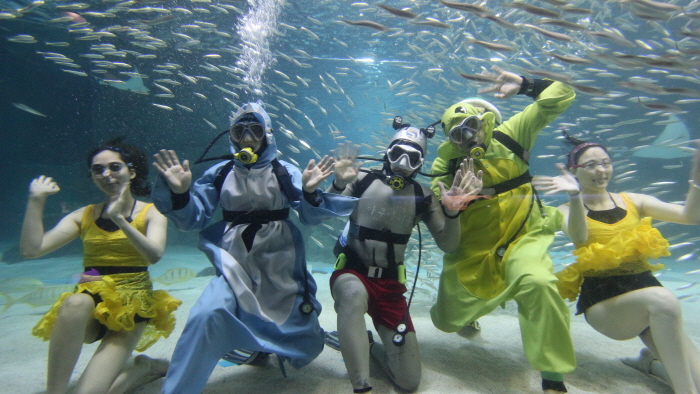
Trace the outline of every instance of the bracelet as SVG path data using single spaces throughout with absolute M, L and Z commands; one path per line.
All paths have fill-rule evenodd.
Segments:
M 341 192 L 345 190 L 347 186 L 346 186 L 342 188 L 338 187 L 335 183 L 335 180 L 333 180 L 332 183 L 332 188 L 337 191 Z
M 696 181 L 691 179 L 689 180 L 688 181 L 689 185 L 692 187 L 700 189 L 700 185 L 699 185 L 695 182 Z
M 453 215 L 448 215 L 445 209 L 445 206 L 441 204 L 441 206 L 444 216 L 449 219 L 455 219 L 459 217 L 463 211 L 464 210 L 460 210 L 457 214 Z

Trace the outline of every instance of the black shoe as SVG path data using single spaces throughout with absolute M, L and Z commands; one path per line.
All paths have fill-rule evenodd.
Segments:
M 252 351 L 241 349 L 238 349 L 231 351 L 221 358 L 225 360 L 238 365 L 247 365 L 260 366 L 264 365 L 269 357 L 270 353 L 263 352 L 257 351 Z

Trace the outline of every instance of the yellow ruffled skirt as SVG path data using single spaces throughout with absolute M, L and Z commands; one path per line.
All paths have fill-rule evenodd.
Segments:
M 559 280 L 558 289 L 563 298 L 573 301 L 577 299 L 584 277 L 614 276 L 639 273 L 650 270 L 654 272 L 665 268 L 662 264 L 649 264 L 647 260 L 671 255 L 666 248 L 670 245 L 657 229 L 651 227 L 651 217 L 647 217 L 640 220 L 639 225 L 630 231 L 624 230 L 619 232 L 607 244 L 594 243 L 577 249 L 572 253 L 577 257 L 577 261 L 556 274 Z
M 175 299 L 165 290 L 152 291 L 152 283 L 147 272 L 106 275 L 102 276 L 102 280 L 77 284 L 73 293 L 63 293 L 58 300 L 40 320 L 32 330 L 34 336 L 41 338 L 45 341 L 49 339 L 60 308 L 65 299 L 73 294 L 87 292 L 98 296 L 103 300 L 96 305 L 93 317 L 112 331 L 131 330 L 135 327 L 135 315 L 148 319 L 148 323 L 135 349 L 141 353 L 156 342 L 162 337 L 168 337 L 175 327 L 175 317 L 173 313 L 183 302 Z

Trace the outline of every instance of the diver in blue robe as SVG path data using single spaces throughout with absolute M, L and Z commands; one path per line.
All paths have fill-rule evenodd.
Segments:
M 298 168 L 276 158 L 277 150 L 270 119 L 261 102 L 245 104 L 231 119 L 230 139 L 234 161 L 216 164 L 192 185 L 188 161 L 180 163 L 174 151 L 160 150 L 153 165 L 161 172 L 152 196 L 156 207 L 181 230 L 201 230 L 199 247 L 218 271 L 192 309 L 183 332 L 176 346 L 163 388 L 162 393 L 201 393 L 217 362 L 233 349 L 245 349 L 252 352 L 275 353 L 279 359 L 299 368 L 311 362 L 324 348 L 324 332 L 317 321 L 322 305 L 315 299 L 316 283 L 306 267 L 304 242 L 299 230 L 289 219 L 289 208 L 296 209 L 303 224 L 319 224 L 322 219 L 338 216 L 347 216 L 355 209 L 356 199 L 323 192 L 317 186 L 332 173 L 333 160 L 325 157 L 317 164 L 312 159 L 302 175 Z M 218 204 L 222 207 L 224 220 L 208 225 Z

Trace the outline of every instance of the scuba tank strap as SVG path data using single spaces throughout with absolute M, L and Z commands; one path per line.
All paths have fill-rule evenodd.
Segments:
M 220 168 L 215 177 L 214 181 L 214 185 L 216 189 L 218 197 L 219 195 L 220 197 L 223 186 L 223 184 L 230 171 L 231 171 L 234 165 L 234 160 L 230 160 L 230 161 Z
M 531 182 L 532 177 L 527 169 L 524 173 L 519 176 L 497 184 L 492 186 L 483 188 L 481 194 L 486 195 L 492 196 L 512 190 L 524 184 Z
M 273 168 L 273 172 L 275 175 L 281 190 L 290 201 L 300 201 L 301 199 L 300 194 L 294 185 L 291 176 L 285 167 L 277 159 L 273 159 L 271 163 Z
M 432 200 L 432 195 L 425 196 L 422 186 L 418 182 L 411 178 L 407 180 L 414 185 L 414 189 L 415 199 L 415 216 L 420 216 L 429 210 Z
M 353 190 L 352 197 L 360 198 L 371 184 L 377 179 L 379 179 L 382 175 L 380 170 L 373 170 L 367 173 L 367 175 L 360 180 L 356 185 L 353 185 Z
M 530 151 L 526 150 L 516 141 L 508 135 L 498 130 L 493 130 L 493 138 L 494 138 L 510 150 L 517 156 L 524 161 L 526 165 L 530 166 L 529 165 Z

